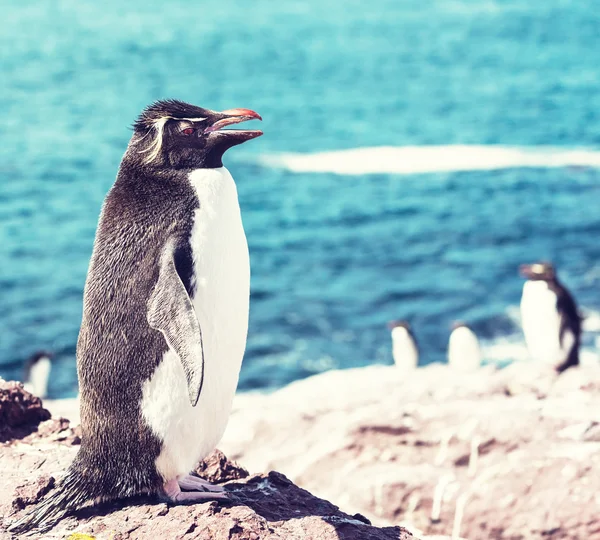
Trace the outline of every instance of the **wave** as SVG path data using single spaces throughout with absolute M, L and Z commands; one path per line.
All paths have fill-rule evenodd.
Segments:
M 505 365 L 515 362 L 525 362 L 532 361 L 524 341 L 520 341 L 514 337 L 503 337 L 495 340 L 483 341 L 481 343 L 482 356 L 484 363 L 488 364 Z M 599 362 L 599 355 L 598 342 L 590 346 L 582 346 L 580 349 L 580 363 L 584 365 L 597 365 Z
M 521 361 L 528 361 L 530 358 L 529 353 L 524 341 L 516 336 L 505 336 L 490 340 L 482 340 L 480 344 L 483 358 L 486 363 L 499 363 Z
M 264 166 L 285 169 L 293 172 L 332 173 L 343 175 L 356 175 L 380 173 L 393 174 L 417 174 L 443 172 L 494 170 L 521 168 L 600 167 L 600 150 L 582 148 L 572 149 L 544 146 L 532 147 L 471 145 L 442 145 L 438 146 L 368 147 L 334 151 L 311 153 L 283 153 L 266 155 L 259 158 L 259 163 Z
M 584 332 L 600 332 L 600 313 L 591 309 L 586 308 L 582 308 L 580 311 L 584 318 L 582 324 L 582 328 Z

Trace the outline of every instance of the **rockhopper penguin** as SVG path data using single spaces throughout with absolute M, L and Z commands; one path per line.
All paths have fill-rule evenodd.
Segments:
M 413 333 L 410 324 L 406 321 L 399 320 L 388 323 L 388 327 L 391 331 L 392 345 L 392 355 L 396 366 L 403 370 L 410 370 L 418 367 L 419 353 L 417 342 Z
M 448 362 L 450 367 L 463 371 L 473 371 L 479 368 L 482 362 L 481 351 L 478 339 L 475 333 L 463 322 L 459 321 L 455 321 L 452 325 L 452 331 L 449 338 L 448 351 Z
M 250 275 L 249 256 L 235 184 L 221 157 L 231 147 L 263 134 L 255 130 L 223 130 L 230 125 L 261 117 L 247 108 L 216 112 L 173 100 L 156 102 L 145 109 L 134 124 L 134 132 L 121 163 L 117 179 L 104 201 L 84 292 L 83 318 L 77 346 L 77 364 L 80 389 L 82 438 L 80 450 L 58 488 L 11 529 L 17 533 L 39 525 L 46 528 L 82 504 L 143 494 L 159 494 L 172 501 L 198 501 L 227 498 L 223 489 L 189 474 L 195 464 L 214 449 L 225 429 L 237 383 L 247 337 Z
M 46 351 L 38 351 L 31 356 L 26 363 L 24 371 L 24 389 L 41 398 L 46 398 L 49 378 L 51 370 L 51 360 L 53 355 Z
M 521 316 L 522 326 L 527 346 L 533 359 L 551 364 L 560 373 L 570 367 L 579 364 L 579 351 L 582 321 L 573 298 L 567 289 L 559 282 L 553 265 L 545 262 L 520 266 L 520 274 L 528 280 L 524 284 L 521 302 Z

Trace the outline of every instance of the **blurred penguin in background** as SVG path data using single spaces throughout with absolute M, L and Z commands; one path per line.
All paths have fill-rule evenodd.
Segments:
M 521 302 L 521 321 L 526 343 L 530 354 L 534 360 L 550 364 L 560 373 L 568 368 L 579 364 L 579 355 L 582 321 L 575 302 L 569 291 L 559 282 L 553 265 L 547 262 L 520 265 L 520 274 L 528 280 L 524 284 Z
M 463 371 L 473 371 L 480 367 L 482 359 L 480 345 L 477 337 L 473 331 L 463 322 L 457 321 L 453 323 L 448 346 L 448 362 L 451 367 Z
M 415 337 L 408 322 L 404 321 L 391 321 L 387 327 L 391 330 L 392 346 L 392 355 L 396 366 L 404 370 L 410 370 L 416 368 L 418 365 L 419 354 L 418 347 Z
M 29 392 L 38 397 L 43 398 L 47 397 L 47 390 L 49 377 L 51 369 L 51 362 L 52 354 L 46 351 L 38 351 L 31 356 L 26 363 L 24 374 L 24 388 Z

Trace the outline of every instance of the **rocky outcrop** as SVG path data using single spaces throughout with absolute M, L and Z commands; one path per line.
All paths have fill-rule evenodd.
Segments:
M 351 512 L 360 512 L 379 525 L 402 523 L 416 535 L 452 535 L 472 540 L 509 539 L 600 539 L 600 365 L 571 368 L 560 376 L 538 364 L 521 362 L 501 371 L 489 366 L 472 373 L 457 373 L 447 366 L 433 365 L 403 374 L 394 367 L 381 366 L 325 373 L 293 384 L 270 395 L 239 395 L 221 449 L 255 470 L 278 469 L 302 487 L 326 499 L 333 500 Z
M 250 475 L 246 470 L 217 451 L 198 466 L 197 473 L 210 480 L 225 485 L 231 500 L 226 503 L 214 502 L 184 506 L 171 506 L 148 497 L 126 500 L 83 509 L 64 519 L 51 530 L 43 534 L 43 539 L 70 539 L 123 540 L 127 539 L 240 540 L 303 540 L 307 539 L 338 540 L 342 539 L 407 540 L 413 537 L 400 527 L 373 527 L 364 516 L 346 514 L 333 504 L 298 487 L 282 474 L 276 472 Z M 6 529 L 11 521 L 19 517 L 54 487 L 56 477 L 65 470 L 77 450 L 81 435 L 64 419 L 50 419 L 36 426 L 28 415 L 27 429 L 17 434 L 17 438 L 5 440 L 0 447 L 0 517 L 0 538 L 11 538 Z M 20 386 L 9 387 L 19 405 L 29 399 Z M 29 538 L 41 538 L 35 531 Z M 39 413 L 40 419 L 47 416 Z
M 335 502 L 350 513 L 360 513 L 381 527 L 399 523 L 408 527 L 419 538 L 456 535 L 470 540 L 569 539 L 600 539 L 600 383 L 600 366 L 595 364 L 569 369 L 560 376 L 536 363 L 517 363 L 501 371 L 489 366 L 472 373 L 458 373 L 443 365 L 434 365 L 403 373 L 391 365 L 329 372 L 298 382 L 269 395 L 239 394 L 235 399 L 233 412 L 221 448 L 232 458 L 257 471 L 275 469 L 318 496 Z M 71 415 L 75 403 L 63 401 L 55 408 Z
M 50 415 L 49 411 L 43 408 L 41 400 L 37 397 L 24 390 L 22 384 L 14 381 L 8 382 L 0 379 L 0 443 L 25 436 L 35 430 L 41 421 L 49 419 Z

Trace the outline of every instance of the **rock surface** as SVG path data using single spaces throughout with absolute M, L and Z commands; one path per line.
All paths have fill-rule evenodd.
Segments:
M 226 540 L 299 540 L 312 539 L 319 540 L 364 539 L 409 540 L 413 536 L 400 527 L 374 527 L 361 515 L 348 515 L 328 501 L 315 497 L 277 472 L 249 475 L 247 471 L 217 451 L 198 466 L 197 471 L 201 476 L 226 486 L 231 498 L 227 503 L 210 502 L 184 506 L 171 506 L 150 498 L 139 498 L 83 509 L 64 519 L 51 530 L 40 535 L 36 532 L 21 537 L 52 539 L 58 538 L 109 540 L 141 539 Z M 12 538 L 5 530 L 9 523 L 28 510 L 27 506 L 36 503 L 53 488 L 55 479 L 64 471 L 75 454 L 80 440 L 78 432 L 70 427 L 68 421 L 62 418 L 44 421 L 37 432 L 34 424 L 28 420 L 28 428 L 15 439 L 5 440 L 0 447 L 0 538 Z M 9 390 L 19 404 L 28 397 L 21 388 L 14 386 Z
M 447 366 L 433 365 L 403 374 L 393 366 L 381 366 L 325 373 L 293 384 L 270 395 L 238 394 L 228 428 L 220 446 L 228 455 L 254 470 L 278 469 L 297 484 L 323 498 L 334 501 L 351 513 L 360 512 L 377 525 L 404 524 L 418 537 L 447 538 L 454 532 L 469 540 L 572 539 L 600 539 L 600 366 L 594 363 L 568 370 L 559 377 L 538 364 L 521 362 L 499 371 L 489 366 L 472 373 L 456 373 Z M 77 414 L 75 401 L 65 401 L 47 406 L 70 417 Z
M 278 469 L 299 485 L 328 500 L 334 500 L 349 512 L 359 512 L 380 526 L 400 522 L 417 535 L 459 535 L 470 540 L 511 539 L 600 539 L 600 365 L 591 365 L 570 369 L 558 377 L 551 371 L 534 363 L 519 363 L 499 371 L 490 365 L 472 373 L 457 373 L 447 366 L 433 365 L 406 373 L 384 366 L 329 372 L 295 383 L 270 395 L 240 395 L 236 399 L 234 410 L 221 447 L 228 455 L 255 470 Z
M 49 419 L 50 415 L 49 411 L 43 408 L 41 400 L 37 397 L 24 390 L 22 384 L 14 381 L 8 382 L 0 379 L 0 443 L 16 438 L 20 438 L 30 433 L 36 429 L 39 422 Z

